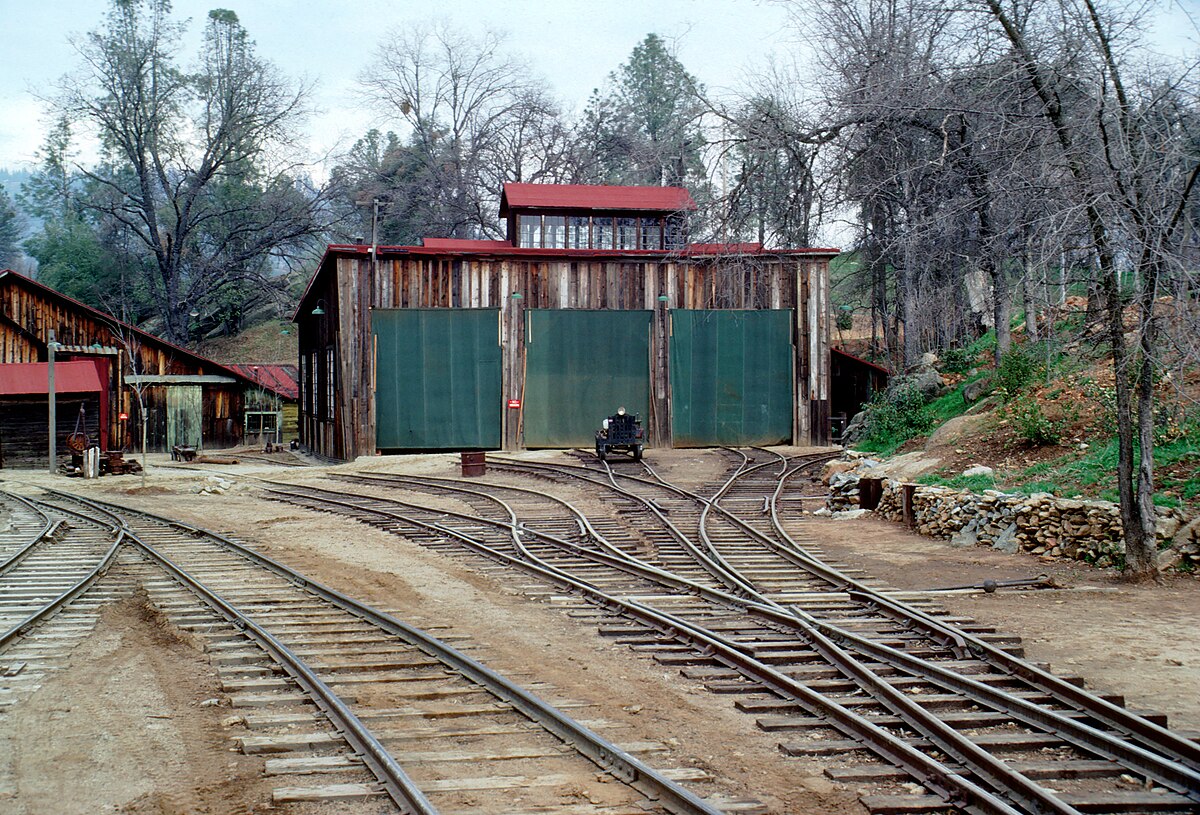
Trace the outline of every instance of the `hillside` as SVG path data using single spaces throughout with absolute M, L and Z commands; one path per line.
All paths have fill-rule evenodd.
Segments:
M 249 327 L 237 335 L 216 337 L 204 340 L 198 345 L 197 352 L 222 364 L 243 363 L 297 364 L 298 336 L 294 325 L 274 318 Z
M 1081 325 L 1081 313 L 1064 319 L 1053 337 L 1034 343 L 1016 331 L 1016 344 L 997 370 L 991 361 L 995 337 L 990 333 L 967 348 L 949 350 L 927 359 L 924 368 L 907 377 L 898 377 L 886 397 L 879 396 L 864 414 L 865 424 L 850 446 L 887 457 L 915 481 L 977 491 L 991 489 L 1028 494 L 1043 492 L 1062 497 L 1117 499 L 1114 376 L 1104 343 Z M 1193 360 L 1167 356 L 1162 362 L 1155 417 L 1155 503 L 1160 506 L 1178 507 L 1193 515 L 1200 511 L 1200 371 Z M 928 384 L 940 377 L 940 386 L 930 388 L 924 398 L 910 384 L 923 375 Z M 992 473 L 963 474 L 977 464 L 992 469 Z

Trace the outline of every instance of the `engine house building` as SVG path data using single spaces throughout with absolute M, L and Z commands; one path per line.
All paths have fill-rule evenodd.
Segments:
M 65 439 L 77 427 L 105 449 L 140 449 L 141 421 L 137 395 L 140 391 L 147 415 L 147 450 L 164 452 L 175 446 L 218 448 L 239 445 L 243 437 L 243 392 L 258 385 L 248 377 L 120 321 L 11 270 L 0 270 L 0 442 L 2 466 L 33 466 L 45 462 L 47 446 L 48 345 L 55 341 L 58 451 L 66 452 Z
M 829 442 L 830 426 L 828 264 L 837 249 L 768 249 L 759 244 L 700 244 L 688 242 L 687 215 L 696 205 L 682 188 L 506 184 L 499 204 L 510 238 L 502 241 L 425 238 L 421 246 L 329 245 L 298 307 L 301 442 L 314 452 L 341 459 L 382 451 L 590 446 L 600 420 L 622 406 L 641 417 L 651 446 L 691 446 Z

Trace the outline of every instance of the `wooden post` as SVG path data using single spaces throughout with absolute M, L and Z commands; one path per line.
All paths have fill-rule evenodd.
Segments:
M 509 266 L 506 262 L 501 269 L 502 294 L 501 313 L 502 355 L 502 388 L 504 397 L 502 428 L 503 435 L 502 446 L 507 452 L 523 448 L 523 432 L 522 421 L 524 409 L 525 352 L 524 343 L 525 295 L 517 289 L 518 282 L 510 278 Z M 508 408 L 509 400 L 518 400 L 520 408 Z
M 673 441 L 670 412 L 671 408 L 670 375 L 670 296 L 664 293 L 657 296 L 653 313 L 651 345 L 651 400 L 653 420 L 650 424 L 650 440 L 653 445 L 661 447 L 673 447 Z
M 875 510 L 878 506 L 881 500 L 883 479 L 879 478 L 861 478 L 859 482 L 859 504 L 860 508 L 870 510 Z
M 916 484 L 901 484 L 902 490 L 902 512 L 903 522 L 907 527 L 911 529 L 916 527 L 915 509 L 914 505 L 915 501 Z
M 794 315 L 794 344 L 795 350 L 793 380 L 793 433 L 792 444 L 797 445 L 809 444 L 810 434 L 810 398 L 808 384 L 809 371 L 808 360 L 808 339 L 810 330 L 808 306 L 809 295 L 807 278 L 803 264 L 798 261 L 793 269 L 795 301 L 793 305 Z
M 56 437 L 57 433 L 56 422 L 55 362 L 55 352 L 57 344 L 55 340 L 55 332 L 51 329 L 48 333 L 47 350 L 48 372 L 48 469 L 50 474 L 55 474 L 57 454 L 56 447 Z

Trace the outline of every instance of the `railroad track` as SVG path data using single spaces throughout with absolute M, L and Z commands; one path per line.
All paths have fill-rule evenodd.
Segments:
M 642 477 L 603 468 L 493 460 L 500 470 L 557 481 L 603 495 L 611 513 L 583 512 L 537 487 L 400 476 L 353 476 L 376 492 L 362 493 L 293 486 L 269 488 L 270 496 L 302 506 L 345 514 L 443 550 L 456 547 L 541 580 L 540 594 L 570 592 L 595 608 L 603 633 L 643 650 L 718 693 L 729 694 L 792 754 L 841 755 L 870 753 L 882 761 L 831 768 L 831 777 L 855 783 L 893 785 L 888 792 L 863 797 L 873 813 L 942 811 L 949 807 L 971 812 L 1175 812 L 1200 810 L 1200 747 L 1163 727 L 1165 720 L 1138 716 L 1020 659 L 1020 643 L 968 620 L 950 618 L 925 599 L 891 593 L 818 559 L 813 546 L 797 542 L 780 516 L 780 498 L 819 458 L 783 458 L 758 450 L 734 465 L 727 480 L 705 496 L 665 481 L 647 464 Z M 397 489 L 439 496 L 436 506 L 386 495 Z M 605 531 L 622 519 L 625 534 L 610 541 Z M 915 781 L 924 787 L 917 792 L 901 785 Z M 736 486 L 751 475 L 759 484 Z
M 127 546 L 137 562 L 130 567 L 154 604 L 177 626 L 198 636 L 218 670 L 222 685 L 248 731 L 239 741 L 244 752 L 268 755 L 265 771 L 290 785 L 276 788 L 276 802 L 390 798 L 400 812 L 513 813 L 555 812 L 603 815 L 678 813 L 714 815 L 721 811 L 671 779 L 705 781 L 706 774 L 686 771 L 659 773 L 636 756 L 663 750 L 660 744 L 638 743 L 618 747 L 443 642 L 302 576 L 235 540 L 143 512 L 55 492 L 39 508 L 74 518 L 74 524 L 108 531 Z
M 121 581 L 108 581 L 102 586 L 97 585 L 113 563 L 122 540 L 119 534 L 85 525 L 77 529 L 66 516 L 50 512 L 20 496 L 0 492 L 0 502 L 8 515 L 4 533 L 0 535 L 0 711 L 10 706 L 39 688 L 48 673 L 63 666 L 72 649 L 94 629 L 102 605 L 129 595 L 132 587 Z

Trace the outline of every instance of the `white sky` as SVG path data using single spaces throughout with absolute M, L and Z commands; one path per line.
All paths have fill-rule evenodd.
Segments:
M 589 95 L 648 32 L 656 32 L 673 44 L 682 63 L 713 92 L 739 86 L 746 69 L 774 57 L 796 57 L 796 44 L 786 27 L 786 4 L 767 0 L 445 0 L 441 4 L 400 0 L 175 0 L 176 19 L 192 18 L 182 56 L 192 59 L 209 9 L 231 6 L 258 45 L 258 52 L 289 75 L 317 81 L 311 103 L 319 110 L 308 122 L 307 141 L 315 158 L 336 147 L 346 148 L 372 125 L 372 117 L 352 96 L 356 76 L 388 30 L 400 24 L 444 16 L 474 34 L 488 27 L 508 32 L 510 50 L 527 58 L 535 72 L 544 76 L 568 109 L 581 109 Z M 46 132 L 45 108 L 37 95 L 52 95 L 55 81 L 79 63 L 69 38 L 99 26 L 108 0 L 0 0 L 0 168 L 29 168 Z M 1161 0 L 1161 15 L 1153 37 L 1165 52 L 1196 54 L 1199 38 L 1194 20 L 1200 17 L 1200 0 Z
M 780 5 L 749 0 L 554 0 L 445 0 L 441 4 L 400 0 L 174 0 L 175 18 L 192 18 L 183 56 L 192 58 L 208 11 L 215 7 L 232 7 L 258 46 L 258 53 L 293 77 L 306 77 L 318 83 L 312 102 L 319 112 L 310 119 L 308 137 L 315 156 L 352 142 L 369 128 L 373 117 L 351 97 L 356 76 L 388 29 L 405 22 L 444 17 L 475 34 L 488 27 L 508 32 L 510 50 L 527 58 L 569 108 L 581 109 L 592 89 L 623 62 L 646 34 L 654 31 L 675 44 L 681 62 L 712 90 L 738 85 L 745 68 L 775 51 L 791 48 L 785 26 L 786 12 Z M 109 5 L 105 0 L 0 0 L 0 168 L 28 168 L 46 133 L 45 108 L 36 96 L 52 94 L 55 81 L 79 63 L 69 38 L 97 27 Z

